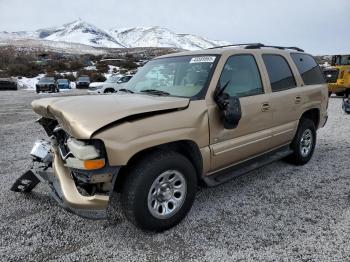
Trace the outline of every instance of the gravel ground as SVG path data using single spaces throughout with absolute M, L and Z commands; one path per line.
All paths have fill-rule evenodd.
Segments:
M 331 98 L 329 106 L 329 120 L 326 127 L 318 131 L 318 142 L 313 159 L 303 167 L 292 166 L 281 161 L 273 163 L 218 187 L 200 189 L 193 207 L 187 217 L 176 227 L 160 234 L 147 233 L 140 231 L 123 219 L 112 221 L 93 221 L 80 218 L 63 210 L 50 198 L 47 189 L 40 185 L 31 194 L 25 195 L 11 192 L 9 188 L 17 177 L 26 169 L 29 157 L 28 153 L 35 139 L 45 136 L 40 126 L 32 122 L 37 118 L 30 108 L 30 102 L 39 97 L 35 92 L 19 91 L 15 92 L 0 92 L 0 181 L 1 185 L 0 198 L 0 261 L 47 261 L 51 260 L 64 261 L 106 261 L 110 260 L 121 261 L 233 261 L 350 261 L 350 200 L 349 196 L 350 188 L 350 116 L 344 115 L 341 109 L 341 98 Z

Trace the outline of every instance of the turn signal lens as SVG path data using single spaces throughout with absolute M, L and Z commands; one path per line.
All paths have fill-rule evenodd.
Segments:
M 105 165 L 105 160 L 103 159 L 97 159 L 93 160 L 85 160 L 84 162 L 84 166 L 86 170 L 93 170 L 103 168 Z

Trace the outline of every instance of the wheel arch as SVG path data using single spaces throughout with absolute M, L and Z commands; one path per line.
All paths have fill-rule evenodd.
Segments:
M 198 181 L 201 181 L 203 170 L 203 159 L 200 151 L 198 145 L 194 141 L 190 140 L 178 140 L 180 141 L 175 141 L 167 143 L 154 146 L 140 151 L 134 154 L 128 161 L 126 165 L 121 167 L 117 178 L 115 184 L 115 190 L 120 193 L 125 178 L 127 175 L 128 171 L 133 165 L 147 154 L 151 152 L 158 151 L 174 151 L 183 155 L 192 163 L 196 171 L 196 174 Z
M 320 118 L 320 109 L 318 108 L 307 109 L 301 116 L 300 119 L 306 118 L 312 120 L 314 123 L 317 130 L 319 128 Z

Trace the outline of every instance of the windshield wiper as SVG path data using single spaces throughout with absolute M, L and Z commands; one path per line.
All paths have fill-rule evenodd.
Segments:
M 139 92 L 146 93 L 155 95 L 164 96 L 168 96 L 171 94 L 165 91 L 154 89 L 146 89 Z
M 120 91 L 128 93 L 133 93 L 135 92 L 131 90 L 126 88 L 122 88 L 122 89 L 117 90 Z

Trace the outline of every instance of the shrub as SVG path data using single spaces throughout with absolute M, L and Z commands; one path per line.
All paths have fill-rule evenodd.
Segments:
M 103 63 L 99 62 L 101 63 L 97 63 L 96 66 L 96 68 L 99 73 L 107 73 L 109 70 L 109 66 L 107 64 Z
M 69 62 L 69 69 L 73 71 L 77 71 L 81 70 L 84 66 L 85 65 L 81 62 L 77 60 L 72 60 L 74 61 Z
M 102 82 L 106 80 L 105 76 L 102 73 L 90 70 L 82 70 L 78 72 L 78 76 L 86 76 L 86 75 L 90 77 L 90 81 L 93 82 Z
M 6 71 L 9 76 L 19 76 L 30 77 L 34 77 L 41 73 L 43 73 L 43 71 L 41 67 L 34 63 L 30 63 L 26 64 L 24 63 L 22 64 L 13 64 L 9 65 Z
M 95 72 L 91 74 L 90 77 L 90 81 L 93 82 L 104 82 L 106 79 L 106 77 L 102 74 L 98 72 Z

